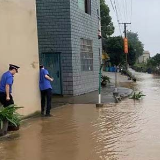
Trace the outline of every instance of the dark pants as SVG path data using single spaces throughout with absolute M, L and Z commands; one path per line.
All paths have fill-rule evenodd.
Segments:
M 13 98 L 11 94 L 10 95 L 10 100 L 7 101 L 6 98 L 6 93 L 2 92 L 0 92 L 0 103 L 4 106 L 2 107 L 6 107 L 10 105 L 14 104 Z
M 41 113 L 44 114 L 45 108 L 45 100 L 47 97 L 47 104 L 46 111 L 46 115 L 49 115 L 50 113 L 51 107 L 51 103 L 52 89 L 48 89 L 46 90 L 42 90 L 41 93 Z

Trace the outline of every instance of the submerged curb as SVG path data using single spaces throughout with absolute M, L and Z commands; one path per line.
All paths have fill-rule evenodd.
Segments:
M 130 96 L 133 92 L 133 90 L 128 88 L 120 87 L 119 86 L 118 91 L 117 93 L 113 92 L 113 96 L 115 99 L 115 103 L 117 103 Z M 121 90 L 124 92 L 119 91 Z
M 104 106 L 104 104 L 102 103 L 98 104 L 96 104 L 96 107 L 99 108 Z

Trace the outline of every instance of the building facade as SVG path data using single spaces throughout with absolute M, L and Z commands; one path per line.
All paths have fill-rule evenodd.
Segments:
M 40 61 L 49 71 L 51 75 L 55 80 L 53 84 L 53 93 L 57 94 L 68 95 L 78 95 L 93 91 L 98 89 L 99 65 L 99 54 L 101 54 L 102 48 L 101 41 L 98 37 L 99 23 L 100 8 L 100 4 L 99 0 L 37 0 L 37 19 L 38 29 L 39 51 Z
M 25 107 L 20 111 L 22 115 L 28 115 L 33 113 L 36 111 L 40 110 L 40 98 L 38 81 L 39 77 L 38 75 L 39 69 L 38 43 L 37 32 L 37 28 L 35 4 L 35 0 L 26 0 L 28 1 L 15 0 L 1 1 L 0 2 L 0 23 L 1 21 L 0 30 L 0 78 L 3 73 L 7 71 L 9 67 L 9 64 L 14 64 L 20 66 L 19 73 L 15 75 L 14 80 L 13 91 L 13 95 L 15 103 L 19 106 Z
M 148 51 L 144 51 L 142 55 L 138 58 L 138 63 L 147 63 L 147 62 L 150 57 L 150 52 Z

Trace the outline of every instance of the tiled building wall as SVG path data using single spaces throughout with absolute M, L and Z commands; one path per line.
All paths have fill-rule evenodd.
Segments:
M 71 29 L 70 8 L 70 1 L 68 0 L 37 0 L 37 18 L 38 30 L 39 48 L 40 60 L 42 63 L 43 59 L 43 55 L 42 53 L 50 52 L 51 53 L 57 53 L 55 52 L 61 53 L 62 78 L 62 90 L 63 88 L 62 94 L 66 95 L 71 94 L 72 96 L 73 92 L 73 84 L 72 63 L 72 59 L 71 38 Z
M 98 39 L 98 17 L 97 10 L 100 11 L 99 0 L 91 0 L 91 15 L 84 13 L 78 6 L 78 0 L 37 0 L 37 15 L 38 31 L 39 47 L 40 59 L 42 62 L 44 52 L 60 52 L 62 61 L 61 60 L 62 72 L 62 80 L 63 94 L 66 95 L 70 94 L 73 95 L 78 95 L 92 91 L 98 89 L 99 56 L 99 52 L 101 52 L 101 40 Z M 93 71 L 81 71 L 80 48 L 80 38 L 88 39 L 93 41 Z
M 100 11 L 100 4 L 99 0 L 91 0 L 91 15 L 86 13 L 78 7 L 78 0 L 71 0 L 70 9 L 71 7 L 71 30 L 72 50 L 72 55 L 73 75 L 73 89 L 74 95 L 77 95 L 89 92 L 98 89 L 99 65 L 99 52 L 101 53 L 102 48 L 101 47 L 101 40 L 98 39 L 98 15 Z M 81 38 L 88 39 L 93 41 L 93 71 L 81 71 L 80 47 L 80 40 Z

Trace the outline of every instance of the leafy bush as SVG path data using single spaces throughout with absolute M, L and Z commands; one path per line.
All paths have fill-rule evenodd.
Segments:
M 103 75 L 101 77 L 102 81 L 104 81 L 110 83 L 110 77 Z
M 21 115 L 15 111 L 17 111 L 19 109 L 23 107 L 18 107 L 15 105 L 11 105 L 5 108 L 4 107 L 0 107 L 0 129 L 4 128 L 3 127 L 3 122 L 7 120 L 8 121 L 13 125 L 17 127 L 18 126 L 20 125 L 21 117 Z
M 141 92 L 136 93 L 135 91 L 130 98 L 130 99 L 139 100 L 144 96 L 147 96 L 145 95 Z
M 108 76 L 102 75 L 101 78 L 101 84 L 102 86 L 106 86 L 107 83 L 110 83 L 110 78 Z
M 148 69 L 147 64 L 148 63 L 141 63 L 139 64 L 137 63 L 133 65 L 132 68 L 133 69 L 138 72 L 147 72 Z

